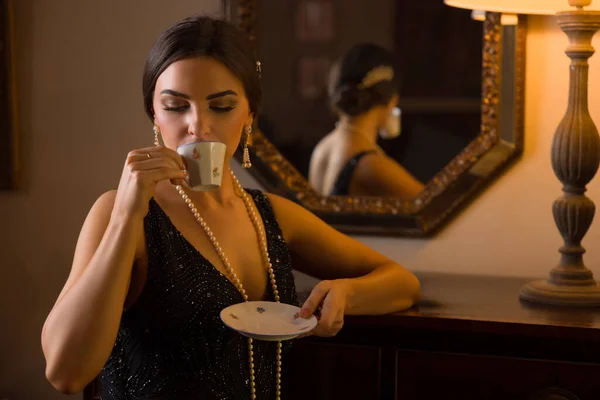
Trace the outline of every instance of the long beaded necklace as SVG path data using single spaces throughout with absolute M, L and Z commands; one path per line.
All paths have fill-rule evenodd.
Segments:
M 236 193 L 243 201 L 254 228 L 259 240 L 262 258 L 266 269 L 267 269 L 274 296 L 276 302 L 280 302 L 280 299 L 276 282 L 273 267 L 269 255 L 266 237 L 251 199 L 247 192 L 244 190 L 232 171 L 230 171 Z M 175 187 L 182 198 L 189 208 L 208 238 L 219 257 L 227 272 L 230 278 L 244 299 L 244 301 L 248 301 L 248 297 L 239 278 L 235 272 L 210 228 L 203 219 L 199 213 L 195 205 L 184 190 L 181 185 L 176 185 Z M 256 400 L 256 389 L 253 346 L 253 339 L 248 337 L 248 351 L 251 399 Z M 281 360 L 282 350 L 282 344 L 279 340 L 277 344 L 276 367 L 276 400 L 280 400 L 281 386 L 281 378 L 282 364 Z

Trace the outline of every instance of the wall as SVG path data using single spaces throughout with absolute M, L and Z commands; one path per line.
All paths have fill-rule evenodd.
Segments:
M 220 0 L 127 0 L 80 1 L 76 0 L 15 0 L 20 121 L 25 146 L 26 190 L 13 193 L 0 193 L 0 283 L 0 396 L 13 400 L 49 400 L 66 398 L 54 390 L 45 380 L 40 341 L 41 327 L 67 276 L 79 229 L 93 201 L 104 191 L 116 187 L 125 156 L 131 148 L 152 145 L 151 125 L 143 111 L 141 92 L 141 75 L 147 53 L 158 33 L 178 19 L 199 12 L 212 14 L 220 12 Z
M 0 395 L 13 400 L 64 399 L 46 383 L 39 339 L 42 324 L 67 276 L 78 231 L 92 202 L 102 192 L 116 185 L 125 154 L 129 149 L 151 143 L 152 133 L 141 106 L 140 78 L 145 56 L 156 34 L 178 18 L 199 11 L 218 12 L 218 0 L 180 0 L 168 3 L 158 0 L 100 1 L 51 0 L 16 0 L 20 122 L 24 139 L 27 185 L 24 191 L 0 194 L 0 342 Z M 358 238 L 416 271 L 432 270 L 481 274 L 499 274 L 543 277 L 558 260 L 557 248 L 561 242 L 551 217 L 551 203 L 560 193 L 560 187 L 551 170 L 549 155 L 551 136 L 566 107 L 568 71 L 568 60 L 563 52 L 566 40 L 550 18 L 532 18 L 528 40 L 526 150 L 522 160 L 486 192 L 442 233 L 432 240 L 413 240 L 382 238 Z M 600 61 L 592 58 L 590 104 L 595 120 L 600 123 Z M 586 262 L 598 272 L 600 248 L 592 246 L 600 240 L 600 224 L 596 221 L 585 241 L 589 249 Z M 590 185 L 589 196 L 600 200 L 600 184 L 596 181 Z M 255 187 L 251 179 L 242 173 L 242 182 Z

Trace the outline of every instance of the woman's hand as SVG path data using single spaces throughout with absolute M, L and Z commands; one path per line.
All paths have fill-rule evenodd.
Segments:
M 304 303 L 301 310 L 300 316 L 303 318 L 308 318 L 314 314 L 318 319 L 318 323 L 314 330 L 300 337 L 312 335 L 327 337 L 335 336 L 342 328 L 344 323 L 344 316 L 348 299 L 348 287 L 343 280 L 333 280 L 331 281 L 322 281 L 314 287 L 310 295 Z
M 186 175 L 184 162 L 180 155 L 174 151 L 162 145 L 133 150 L 128 154 L 119 185 L 112 214 L 143 219 L 148 211 L 148 203 L 153 194 L 157 183 L 168 179 L 173 184 L 183 184 Z

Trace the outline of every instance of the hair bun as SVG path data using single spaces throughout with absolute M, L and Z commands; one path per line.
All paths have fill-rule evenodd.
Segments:
M 370 109 L 372 105 L 372 101 L 369 90 L 362 90 L 353 85 L 342 85 L 334 94 L 331 99 L 334 107 L 342 112 L 351 116 L 356 116 Z
M 399 74 L 395 66 L 395 58 L 394 54 L 382 47 L 373 43 L 360 43 L 351 47 L 346 54 L 335 62 L 330 71 L 328 86 L 328 93 L 330 97 L 330 105 L 338 112 L 353 116 L 359 115 L 377 106 L 385 106 L 389 103 L 393 96 L 398 94 L 399 88 Z

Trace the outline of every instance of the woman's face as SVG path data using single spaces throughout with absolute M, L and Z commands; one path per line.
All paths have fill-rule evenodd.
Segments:
M 253 115 L 250 113 L 249 106 L 241 81 L 225 66 L 215 59 L 207 57 L 194 57 L 180 60 L 171 64 L 159 77 L 156 83 L 153 101 L 155 116 L 155 124 L 159 126 L 165 146 L 174 149 L 183 144 L 199 141 L 222 141 L 227 147 L 227 156 L 231 157 L 239 144 L 243 130 L 252 124 Z

